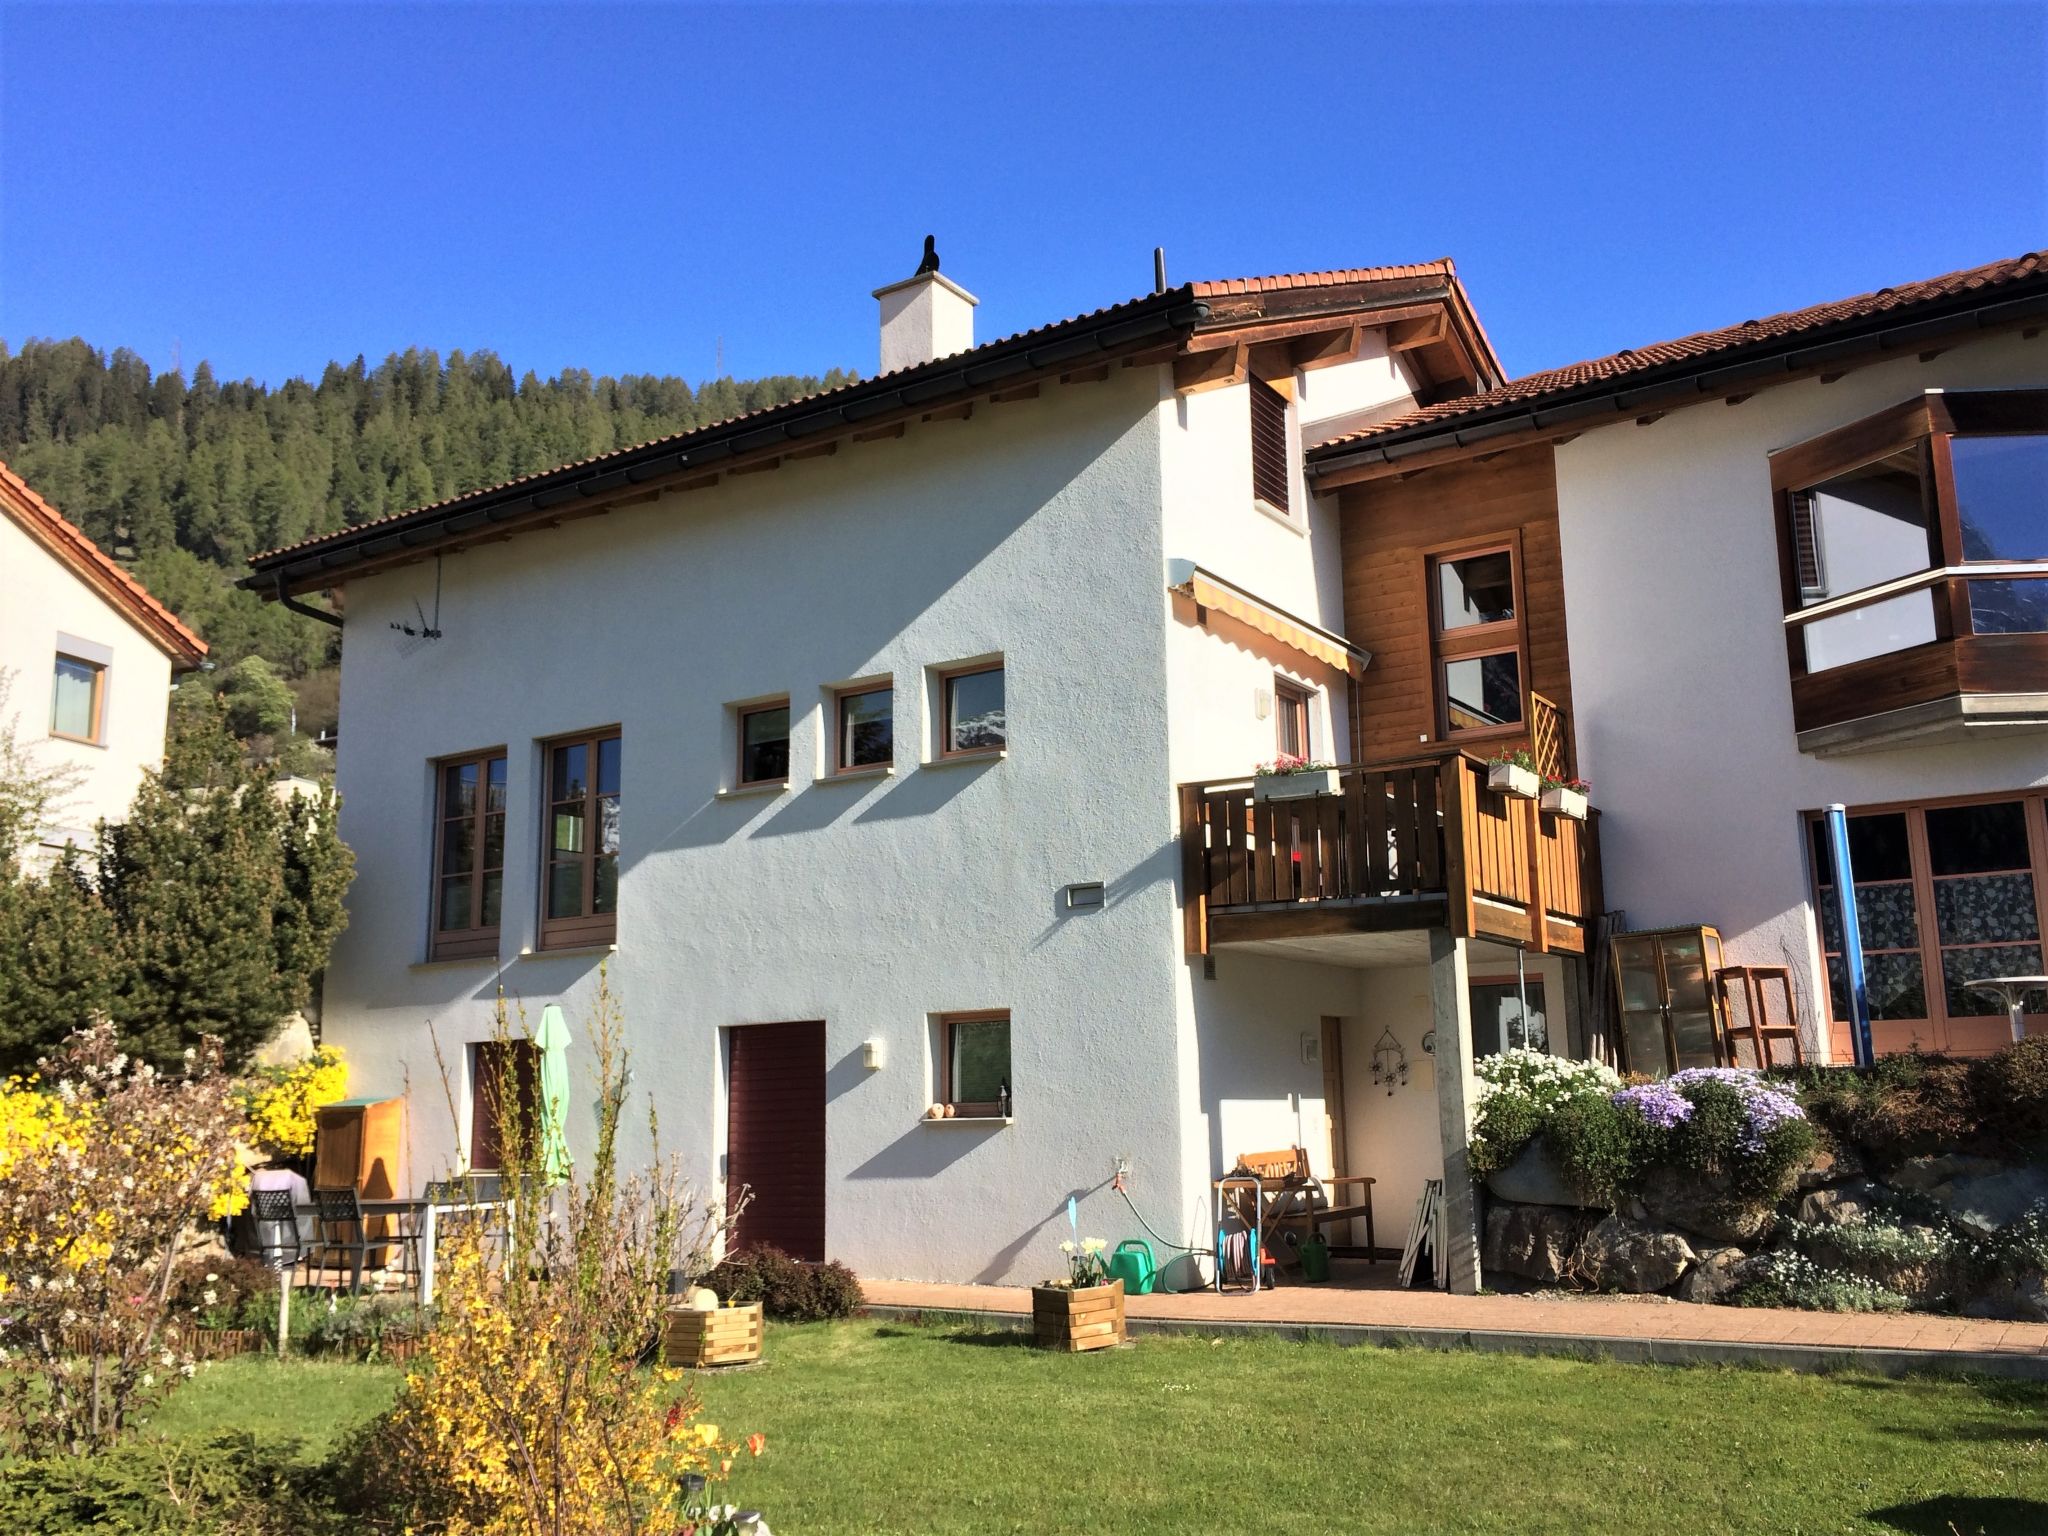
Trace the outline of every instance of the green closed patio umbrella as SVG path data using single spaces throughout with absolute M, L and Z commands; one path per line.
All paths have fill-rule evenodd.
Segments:
M 544 1007 L 535 1043 L 540 1051 L 539 1090 L 540 1098 L 541 1172 L 548 1185 L 563 1183 L 569 1175 L 571 1160 L 566 1140 L 566 1112 L 569 1090 L 567 1053 L 570 1037 L 561 1005 L 551 1004 Z

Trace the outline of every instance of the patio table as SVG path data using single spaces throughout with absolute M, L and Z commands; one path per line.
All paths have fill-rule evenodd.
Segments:
M 421 1307 L 431 1304 L 435 1290 L 436 1242 L 439 1216 L 444 1213 L 483 1212 L 509 1208 L 510 1202 L 502 1197 L 468 1199 L 456 1202 L 435 1202 L 422 1197 L 359 1199 L 359 1207 L 365 1217 L 382 1215 L 396 1217 L 401 1223 L 409 1217 L 418 1217 L 419 1251 L 418 1300 Z M 318 1216 L 317 1206 L 295 1207 L 301 1214 Z
M 2024 1038 L 2024 1005 L 2027 994 L 2034 991 L 2048 992 L 2048 976 L 2013 976 L 1984 978 L 1967 983 L 1971 989 L 1997 995 L 2008 1009 L 2013 1040 L 2017 1042 Z

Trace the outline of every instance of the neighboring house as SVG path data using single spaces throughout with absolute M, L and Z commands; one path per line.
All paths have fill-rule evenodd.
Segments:
M 1813 932 L 1800 815 L 1859 785 L 1747 764 L 1858 764 L 1800 753 L 1788 688 L 1748 656 L 1754 616 L 1728 592 L 1775 542 L 1767 453 L 1852 420 L 1810 422 L 1900 368 L 1927 384 L 1983 381 L 1883 351 L 1898 327 L 1940 322 L 1909 345 L 2018 385 L 2048 286 L 2032 262 L 1916 300 L 1763 325 L 1752 346 L 1652 349 L 1641 385 L 1718 399 L 1700 380 L 1727 363 L 1747 404 L 1552 418 L 1539 392 L 1527 445 L 1465 432 L 1510 410 L 1497 362 L 1448 262 L 1187 285 L 975 348 L 971 296 L 935 272 L 884 289 L 881 377 L 258 557 L 248 586 L 278 597 L 345 588 L 341 829 L 358 857 L 350 923 L 327 970 L 325 1036 L 349 1050 L 361 1093 L 411 1093 L 412 1181 L 487 1161 L 498 1131 L 478 1092 L 495 995 L 587 1019 L 601 964 L 623 1005 L 637 1093 L 653 1096 L 667 1146 L 712 1187 L 754 1191 L 741 1236 L 891 1277 L 1021 1281 L 1048 1273 L 1070 1193 L 1089 1232 L 1116 1239 L 1140 1230 L 1109 1182 L 1118 1165 L 1150 1224 L 1206 1247 L 1213 1178 L 1246 1153 L 1304 1146 L 1315 1169 L 1376 1177 L 1377 1246 L 1396 1247 L 1425 1179 L 1446 1179 L 1456 1286 L 1476 1285 L 1475 1203 L 1463 1170 L 1476 1054 L 1524 1043 L 1575 1056 L 1612 1049 L 1594 985 L 1602 913 L 1721 923 L 1735 960 L 1779 961 L 1776 930 Z M 1893 782 L 1915 795 L 2039 785 L 2042 737 L 1954 744 Z M 1483 755 L 1524 746 L 1562 775 L 1575 751 L 1605 813 L 1590 827 L 1489 789 Z M 1253 785 L 1252 765 L 1283 754 L 1348 765 L 1323 794 L 1278 798 L 1315 781 Z M 1656 450 L 1698 419 L 1726 437 L 1720 466 Z M 1637 380 L 1626 358 L 1552 378 Z
M 67 842 L 89 845 L 95 823 L 126 814 L 145 770 L 162 763 L 170 688 L 176 674 L 198 667 L 208 648 L 147 590 L 8 468 L 0 463 L 0 666 L 13 675 L 8 707 L 20 742 L 37 745 L 36 759 L 49 769 L 71 770 L 75 781 L 39 834 L 43 848 L 52 854 Z

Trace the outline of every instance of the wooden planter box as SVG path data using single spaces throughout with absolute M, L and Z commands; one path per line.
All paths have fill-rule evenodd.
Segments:
M 1032 1288 L 1034 1334 L 1038 1345 L 1044 1348 L 1077 1352 L 1109 1347 L 1123 1342 L 1126 1336 L 1125 1293 L 1121 1278 L 1104 1285 L 1077 1290 L 1045 1286 Z
M 739 1364 L 757 1360 L 761 1352 L 764 1324 L 761 1304 L 741 1307 L 724 1307 L 714 1310 L 671 1309 L 664 1314 L 662 1350 L 665 1365 L 695 1368 Z

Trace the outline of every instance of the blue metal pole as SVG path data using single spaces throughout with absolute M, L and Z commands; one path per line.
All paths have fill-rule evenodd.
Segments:
M 1847 831 L 1845 805 L 1833 804 L 1826 809 L 1826 823 L 1843 933 L 1843 955 L 1851 1009 L 1852 1046 L 1857 1066 L 1870 1066 L 1874 1059 L 1863 953 Z

